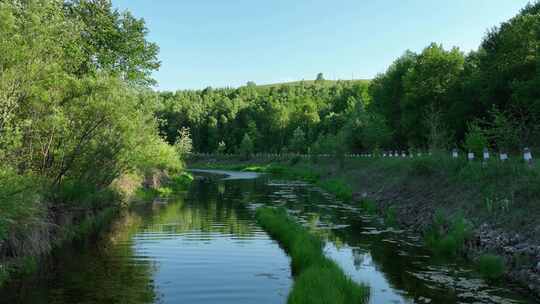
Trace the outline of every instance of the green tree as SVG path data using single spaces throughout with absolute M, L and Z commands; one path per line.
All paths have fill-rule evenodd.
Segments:
M 128 11 L 122 13 L 114 9 L 110 0 L 67 0 L 65 4 L 65 8 L 71 19 L 82 20 L 83 26 L 79 27 L 82 47 L 81 49 L 84 54 L 84 61 L 80 63 L 79 73 L 83 74 L 93 71 L 109 71 L 127 81 L 138 84 L 153 84 L 156 82 L 151 77 L 151 73 L 159 68 L 160 64 L 157 57 L 159 50 L 157 44 L 149 42 L 146 38 L 148 31 L 143 19 L 137 19 Z
M 290 151 L 292 151 L 298 153 L 305 153 L 307 147 L 306 146 L 306 139 L 304 131 L 299 127 L 294 131 L 290 144 Z
M 254 149 L 254 145 L 253 142 L 250 137 L 249 134 L 246 133 L 243 137 L 243 138 L 240 145 L 239 150 L 240 155 L 246 159 L 249 159 L 253 153 Z
M 403 81 L 405 96 L 401 105 L 401 112 L 402 117 L 401 126 L 408 142 L 417 146 L 421 146 L 426 144 L 429 132 L 428 128 L 425 124 L 424 115 L 428 110 L 441 111 L 448 108 L 448 104 L 452 102 L 447 98 L 450 90 L 459 79 L 463 69 L 464 61 L 464 56 L 456 47 L 447 52 L 441 45 L 431 44 L 421 54 L 417 56 L 415 64 L 411 67 L 404 77 Z

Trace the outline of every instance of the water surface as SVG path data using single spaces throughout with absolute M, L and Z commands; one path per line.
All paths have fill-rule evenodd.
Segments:
M 220 171 L 217 176 L 206 172 L 198 172 L 215 178 L 196 181 L 188 192 L 168 201 L 159 201 L 134 208 L 119 218 L 108 232 L 82 243 L 73 243 L 55 251 L 43 264 L 38 274 L 13 282 L 0 291 L 0 303 L 191 303 L 285 303 L 292 284 L 289 259 L 275 242 L 254 222 L 253 213 L 258 206 L 265 205 L 287 208 L 290 213 L 326 241 L 325 252 L 339 264 L 354 280 L 368 284 L 371 288 L 371 303 L 535 303 L 535 299 L 527 298 L 510 286 L 490 285 L 483 281 L 468 263 L 462 262 L 450 262 L 435 258 L 423 247 L 420 239 L 414 234 L 386 227 L 379 218 L 367 215 L 354 206 L 344 204 L 317 188 L 301 182 L 281 181 L 268 176 L 256 178 L 243 174 Z

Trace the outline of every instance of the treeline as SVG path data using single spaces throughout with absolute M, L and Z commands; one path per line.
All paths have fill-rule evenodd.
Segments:
M 337 81 L 328 83 L 319 74 L 316 81 L 296 83 L 292 85 L 258 86 L 252 83 L 237 89 L 207 89 L 199 91 L 160 92 L 161 108 L 158 115 L 163 122 L 161 130 L 171 143 L 175 141 L 178 131 L 185 127 L 191 129 L 195 150 L 199 152 L 294 152 L 331 153 L 337 150 L 349 151 L 354 153 L 377 149 L 405 150 L 410 149 L 447 149 L 458 147 L 479 153 L 484 147 L 510 152 L 517 151 L 525 147 L 537 147 L 540 140 L 540 71 L 540 3 L 527 6 L 515 17 L 488 32 L 478 50 L 465 54 L 456 47 L 448 50 L 433 42 L 420 53 L 407 51 L 385 71 L 370 82 Z
M 200 91 L 179 91 L 175 93 L 165 92 L 160 94 L 162 107 L 157 116 L 163 121 L 162 132 L 171 143 L 176 141 L 179 131 L 186 127 L 190 130 L 195 150 L 201 152 L 212 152 L 219 151 L 225 153 L 236 152 L 247 147 L 254 152 L 282 152 L 286 150 L 305 153 L 310 145 L 328 135 L 333 135 L 343 128 L 357 110 L 356 106 L 364 104 L 363 98 L 368 98 L 368 82 L 350 81 L 329 82 L 322 79 L 314 82 L 277 86 L 257 86 L 252 83 L 237 89 L 214 89 L 210 88 Z
M 57 230 L 68 228 L 61 215 L 72 214 L 75 218 L 95 213 L 116 203 L 110 185 L 118 177 L 127 173 L 144 175 L 154 168 L 174 170 L 181 170 L 182 163 L 176 150 L 159 136 L 155 114 L 157 99 L 147 86 L 152 83 L 150 73 L 160 65 L 157 59 L 158 47 L 145 39 L 147 31 L 143 21 L 129 14 L 116 11 L 108 0 L 4 0 L 0 4 L 0 259 L 44 252 L 51 244 L 50 236 Z M 5 268 L 0 263 L 0 281 Z

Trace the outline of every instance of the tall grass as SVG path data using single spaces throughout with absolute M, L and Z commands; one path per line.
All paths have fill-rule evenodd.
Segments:
M 462 253 L 465 242 L 472 235 L 472 227 L 461 215 L 452 219 L 447 219 L 441 212 L 437 212 L 434 221 L 425 233 L 425 240 L 428 247 L 436 254 L 442 256 L 451 257 L 456 256 Z
M 314 304 L 331 303 L 336 304 L 367 303 L 369 296 L 369 288 L 354 282 L 341 270 L 337 264 L 325 256 L 323 252 L 323 242 L 302 226 L 289 217 L 284 209 L 260 208 L 256 214 L 257 221 L 271 236 L 279 242 L 292 259 L 292 270 L 295 277 L 295 282 L 292 290 L 288 297 L 288 304 Z
M 317 185 L 328 192 L 333 194 L 339 199 L 343 201 L 348 202 L 352 200 L 353 193 L 351 187 L 347 183 L 340 179 L 328 179 L 330 180 L 321 181 L 317 183 Z

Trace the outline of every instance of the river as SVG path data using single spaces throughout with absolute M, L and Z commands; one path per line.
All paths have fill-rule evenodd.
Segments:
M 528 298 L 517 291 L 515 286 L 486 284 L 467 263 L 446 261 L 435 258 L 421 244 L 421 240 L 412 233 L 386 227 L 379 218 L 367 215 L 357 208 L 340 202 L 328 194 L 306 183 L 280 180 L 267 176 L 219 171 L 199 171 L 195 174 L 212 177 L 195 183 L 188 191 L 166 201 L 159 200 L 134 207 L 118 218 L 107 231 L 89 239 L 64 245 L 45 258 L 35 274 L 14 280 L 0 290 L 0 303 L 191 303 L 285 303 L 293 281 L 290 271 L 289 258 L 281 249 L 256 223 L 253 216 L 255 208 L 262 205 L 281 206 L 326 240 L 325 252 L 332 258 L 354 279 L 371 287 L 370 303 L 535 303 L 534 299 Z

